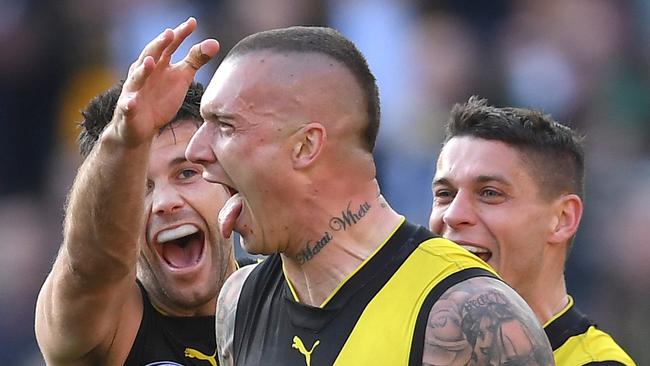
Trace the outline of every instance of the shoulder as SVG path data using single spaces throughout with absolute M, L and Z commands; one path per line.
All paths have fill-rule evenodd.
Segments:
M 553 348 L 556 361 L 560 364 L 583 364 L 588 361 L 595 365 L 606 365 L 610 364 L 621 365 L 636 365 L 630 357 L 616 342 L 609 334 L 598 328 L 595 323 L 579 310 L 570 296 L 569 305 L 558 315 L 545 325 L 545 330 Z
M 236 258 L 237 265 L 238 267 L 236 268 L 241 268 L 246 266 L 249 265 L 259 263 L 260 260 L 257 259 L 252 257 L 246 256 L 242 256 L 244 257 L 240 257 Z
M 259 288 L 264 286 L 272 278 L 277 277 L 277 273 L 282 273 L 282 264 L 279 255 L 271 255 L 258 262 L 256 262 L 241 267 L 228 277 L 221 289 L 217 302 L 217 322 L 219 322 L 219 316 L 224 316 L 224 312 L 230 313 L 237 304 L 243 300 L 239 299 L 250 299 L 251 294 L 255 294 L 259 293 Z
M 219 295 L 218 302 L 217 313 L 219 310 L 219 306 L 223 303 L 229 304 L 233 302 L 236 303 L 237 299 L 246 280 L 254 269 L 258 267 L 258 263 L 254 263 L 243 266 L 230 275 L 223 285 Z
M 460 364 L 483 365 L 502 364 L 553 365 L 553 355 L 546 336 L 532 311 L 520 296 L 501 280 L 489 277 L 473 277 L 452 286 L 442 294 L 430 311 L 425 333 L 423 364 L 428 365 L 447 364 L 451 365 Z
M 421 242 L 418 249 L 421 253 L 431 258 L 441 262 L 452 263 L 457 267 L 461 268 L 476 267 L 482 268 L 495 275 L 496 273 L 493 268 L 492 268 L 473 254 L 469 252 L 456 243 L 441 237 L 433 237 Z
M 216 342 L 218 351 L 219 365 L 234 365 L 233 352 L 233 342 L 238 301 L 244 284 L 250 274 L 259 264 L 251 264 L 243 267 L 234 272 L 226 281 L 222 287 L 217 302 L 215 323 L 216 333 Z
M 592 360 L 590 364 L 599 365 L 619 365 L 634 366 L 635 364 L 631 358 L 616 342 L 609 334 L 599 329 L 592 325 L 582 334 L 577 335 L 570 338 L 556 351 L 556 359 L 561 360 L 563 359 L 576 361 L 581 360 Z

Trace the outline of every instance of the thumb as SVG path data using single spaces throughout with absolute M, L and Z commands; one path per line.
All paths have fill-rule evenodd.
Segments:
M 187 67 L 191 67 L 195 71 L 207 63 L 211 59 L 216 55 L 220 48 L 219 42 L 214 39 L 207 39 L 198 44 L 195 44 L 190 50 L 187 56 L 183 60 L 183 64 Z

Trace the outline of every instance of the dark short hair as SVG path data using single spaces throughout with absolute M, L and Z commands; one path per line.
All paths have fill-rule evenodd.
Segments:
M 366 107 L 368 123 L 367 127 L 363 130 L 361 138 L 368 151 L 372 152 L 374 148 L 380 123 L 380 106 L 378 89 L 375 78 L 371 71 L 365 58 L 354 43 L 332 28 L 309 26 L 294 26 L 286 28 L 265 31 L 253 34 L 243 39 L 234 46 L 225 57 L 227 59 L 232 57 L 244 55 L 253 51 L 268 50 L 280 52 L 314 53 L 328 56 L 340 63 L 351 72 L 362 90 L 366 99 Z
M 452 109 L 446 128 L 444 144 L 454 137 L 470 136 L 482 139 L 500 141 L 518 150 L 532 178 L 537 182 L 539 191 L 544 199 L 553 199 L 565 193 L 576 194 L 584 199 L 584 155 L 583 138 L 570 128 L 556 121 L 549 115 L 533 109 L 508 107 L 500 108 L 488 105 L 486 100 L 473 95 L 466 103 L 455 105 Z
M 99 138 L 102 132 L 111 121 L 124 83 L 124 79 L 95 97 L 85 106 L 81 112 L 83 120 L 79 125 L 81 130 L 78 139 L 79 146 L 81 155 L 85 158 L 89 155 Z M 193 82 L 190 86 L 183 102 L 179 110 L 173 119 L 159 130 L 162 131 L 168 128 L 173 128 L 173 124 L 180 120 L 192 120 L 199 127 L 203 121 L 200 114 L 200 103 L 204 90 L 203 85 L 197 82 Z

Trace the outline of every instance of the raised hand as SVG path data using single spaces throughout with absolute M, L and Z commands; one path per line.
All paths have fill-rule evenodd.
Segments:
M 209 61 L 219 51 L 219 43 L 213 39 L 208 39 L 194 45 L 184 59 L 174 64 L 169 63 L 173 54 L 184 40 L 196 29 L 197 23 L 195 19 L 191 17 L 174 29 L 167 29 L 145 46 L 138 59 L 131 65 L 120 96 L 117 105 L 113 119 L 113 128 L 119 140 L 127 146 L 136 146 L 144 142 L 150 141 L 159 128 L 166 124 L 175 116 L 198 69 Z

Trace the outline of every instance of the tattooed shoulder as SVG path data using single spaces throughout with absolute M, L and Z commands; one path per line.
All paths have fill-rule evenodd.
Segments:
M 529 307 L 517 293 L 504 283 L 496 279 L 487 277 L 476 277 L 464 281 L 449 288 L 431 308 L 425 335 L 423 365 L 507 365 L 511 366 L 520 365 L 531 366 L 554 365 L 552 352 L 544 331 Z
M 243 267 L 232 274 L 225 282 L 220 292 L 217 303 L 215 322 L 217 351 L 218 350 L 219 365 L 223 366 L 230 365 L 234 365 L 233 344 L 237 306 L 242 287 L 246 279 L 251 272 L 258 264 L 252 264 Z

